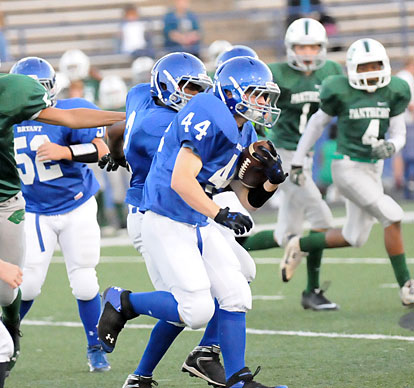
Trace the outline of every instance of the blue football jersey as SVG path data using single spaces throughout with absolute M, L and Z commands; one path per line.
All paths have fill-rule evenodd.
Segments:
M 150 94 L 150 84 L 140 84 L 131 89 L 127 95 L 126 108 L 127 121 L 124 136 L 124 153 L 132 171 L 132 176 L 130 182 L 130 187 L 127 192 L 125 202 L 140 208 L 145 180 L 149 172 L 152 160 L 158 148 L 159 143 L 166 129 L 177 113 L 175 110 L 157 105 Z
M 243 148 L 257 139 L 253 126 L 247 123 L 240 132 L 234 118 L 225 104 L 212 94 L 201 93 L 192 98 L 190 102 L 177 114 L 161 139 L 158 150 L 153 160 L 144 188 L 144 199 L 142 210 L 149 210 L 177 221 L 202 226 L 207 224 L 207 217 L 190 207 L 171 187 L 171 178 L 177 155 L 183 144 L 192 148 L 195 153 L 199 155 L 203 164 L 202 168 L 196 178 L 207 194 L 211 195 L 229 184 L 234 175 L 238 158 Z
M 36 157 L 37 148 L 46 141 L 52 142 L 64 146 L 73 144 L 90 143 L 95 137 L 104 137 L 105 127 L 86 129 L 74 129 L 42 123 L 37 121 L 28 120 L 14 126 L 15 144 L 15 155 L 22 185 L 22 190 L 26 203 L 26 211 L 36 213 L 50 215 L 63 214 L 72 210 L 86 201 L 98 191 L 99 185 L 93 173 L 86 164 L 67 160 L 53 161 L 39 161 Z M 74 99 L 58 100 L 56 106 L 61 109 L 82 108 L 100 109 L 93 104 L 83 99 L 75 98 Z

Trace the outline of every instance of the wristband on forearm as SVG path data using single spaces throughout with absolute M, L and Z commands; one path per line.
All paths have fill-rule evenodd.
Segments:
M 271 191 L 267 191 L 264 189 L 264 185 L 262 185 L 255 188 L 250 189 L 247 196 L 249 204 L 253 207 L 255 208 L 259 208 L 263 206 L 266 201 L 271 198 L 271 197 L 275 192 L 277 190 Z
M 98 151 L 97 146 L 93 143 L 87 143 L 83 144 L 79 144 L 67 146 L 70 150 L 72 157 L 72 161 L 80 162 L 85 163 L 93 163 L 98 162 L 99 157 L 98 156 Z

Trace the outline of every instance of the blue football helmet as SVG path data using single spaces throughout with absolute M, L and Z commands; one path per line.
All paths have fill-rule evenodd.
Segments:
M 163 104 L 178 111 L 183 108 L 188 101 L 193 97 L 190 93 L 185 93 L 184 89 L 189 86 L 195 86 L 200 92 L 212 86 L 212 81 L 208 76 L 204 65 L 198 58 L 191 54 L 183 52 L 177 52 L 168 54 L 157 61 L 151 71 L 151 94 L 154 98 L 158 98 Z
M 226 61 L 232 58 L 243 56 L 258 59 L 258 55 L 257 54 L 254 50 L 247 46 L 243 45 L 235 45 L 228 50 L 219 55 L 216 60 L 216 68 L 217 68 Z
M 21 59 L 13 65 L 9 73 L 17 74 L 21 74 L 29 76 L 35 79 L 41 83 L 45 87 L 49 94 L 51 100 L 54 101 L 57 93 L 56 76 L 55 70 L 53 68 L 46 60 L 38 57 L 27 57 Z
M 237 57 L 227 61 L 217 70 L 214 81 L 213 93 L 225 103 L 233 115 L 237 114 L 254 123 L 263 125 L 267 128 L 271 128 L 276 122 L 280 114 L 280 109 L 275 105 L 280 95 L 280 90 L 277 84 L 273 82 L 273 77 L 271 72 L 267 65 L 259 59 L 244 57 Z M 255 96 L 254 101 L 250 96 Z M 263 104 L 263 98 L 264 96 L 265 104 Z

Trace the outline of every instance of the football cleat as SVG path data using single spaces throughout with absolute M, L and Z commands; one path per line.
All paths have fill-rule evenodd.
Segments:
M 296 235 L 292 235 L 288 237 L 288 241 L 284 251 L 284 255 L 280 263 L 280 268 L 282 280 L 285 282 L 287 282 L 292 278 L 295 271 L 301 262 L 306 253 L 301 251 L 299 241 L 300 237 Z
M 107 359 L 106 355 L 104 351 L 100 345 L 97 345 L 93 346 L 88 346 L 87 351 L 88 367 L 89 365 L 90 372 L 98 372 L 107 371 L 111 369 L 110 365 Z
M 122 388 L 151 388 L 154 386 L 158 386 L 158 383 L 151 378 L 153 377 L 148 377 L 136 375 L 134 374 L 129 374 Z
M 223 387 L 226 385 L 226 381 L 224 368 L 220 362 L 220 347 L 215 345 L 210 346 L 197 346 L 187 357 L 182 366 L 182 372 L 188 373 L 193 377 L 198 377 L 206 381 L 210 385 L 217 387 Z
M 400 293 L 400 297 L 403 305 L 406 306 L 414 306 L 414 280 L 411 279 L 407 281 L 406 282 L 402 288 L 401 286 Z
M 324 291 L 320 289 L 313 289 L 310 293 L 302 292 L 302 298 L 301 303 L 304 309 L 311 309 L 315 311 L 330 311 L 339 309 L 339 305 L 328 300 L 324 295 Z
M 226 384 L 226 388 L 234 387 L 251 388 L 271 388 L 264 385 L 258 382 L 254 381 L 254 377 L 260 372 L 261 367 L 259 366 L 253 375 L 250 370 L 246 367 L 237 372 L 229 378 Z M 278 385 L 271 387 L 274 388 L 289 388 L 285 385 Z M 243 385 L 239 384 L 242 383 Z
M 135 313 L 129 300 L 129 295 L 131 292 L 118 287 L 109 287 L 104 291 L 102 299 L 102 310 L 98 325 L 98 336 L 103 349 L 106 353 L 111 353 L 114 349 L 119 334 L 124 327 L 127 320 L 135 318 L 139 315 Z
M 4 325 L 8 331 L 13 341 L 14 348 L 14 352 L 8 363 L 6 370 L 6 377 L 9 376 L 11 370 L 15 365 L 19 356 L 20 356 L 20 337 L 22 337 L 22 335 L 20 329 L 20 320 L 17 322 L 13 324 L 8 324 L 4 323 L 3 318 L 2 316 L 2 320 Z

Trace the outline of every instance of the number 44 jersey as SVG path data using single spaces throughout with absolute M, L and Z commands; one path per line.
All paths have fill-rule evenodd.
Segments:
M 337 152 L 362 161 L 376 161 L 371 159 L 372 145 L 384 138 L 385 134 L 389 127 L 389 119 L 404 112 L 410 100 L 410 92 L 408 84 L 400 78 L 392 77 L 390 83 L 386 86 L 378 89 L 372 93 L 362 90 L 355 89 L 350 86 L 348 80 L 345 76 L 333 76 L 328 78 L 323 82 L 320 96 L 321 100 L 321 109 L 329 115 L 338 117 L 338 123 Z
M 253 127 L 250 123 L 246 123 L 240 131 L 234 118 L 225 104 L 214 95 L 205 93 L 200 93 L 192 98 L 188 104 L 177 114 L 161 140 L 144 187 L 144 203 L 141 210 L 149 210 L 180 222 L 202 226 L 207 224 L 207 217 L 188 206 L 175 191 L 171 189 L 171 178 L 177 156 L 179 151 L 183 145 L 193 150 L 195 154 L 199 156 L 203 165 L 196 179 L 206 192 L 210 196 L 229 184 L 234 175 L 238 158 L 243 148 L 258 139 Z
M 30 120 L 14 126 L 15 142 L 15 156 L 22 184 L 22 190 L 26 203 L 26 210 L 33 213 L 53 215 L 66 213 L 78 207 L 98 191 L 99 185 L 93 173 L 86 164 L 69 160 L 51 161 L 39 161 L 36 155 L 38 147 L 45 142 L 50 142 L 65 146 L 73 144 L 90 143 L 95 137 L 103 137 L 105 127 L 75 130 L 62 126 L 56 126 Z M 56 107 L 61 109 L 80 108 L 98 109 L 95 105 L 83 99 L 76 98 L 64 100 L 58 100 Z

